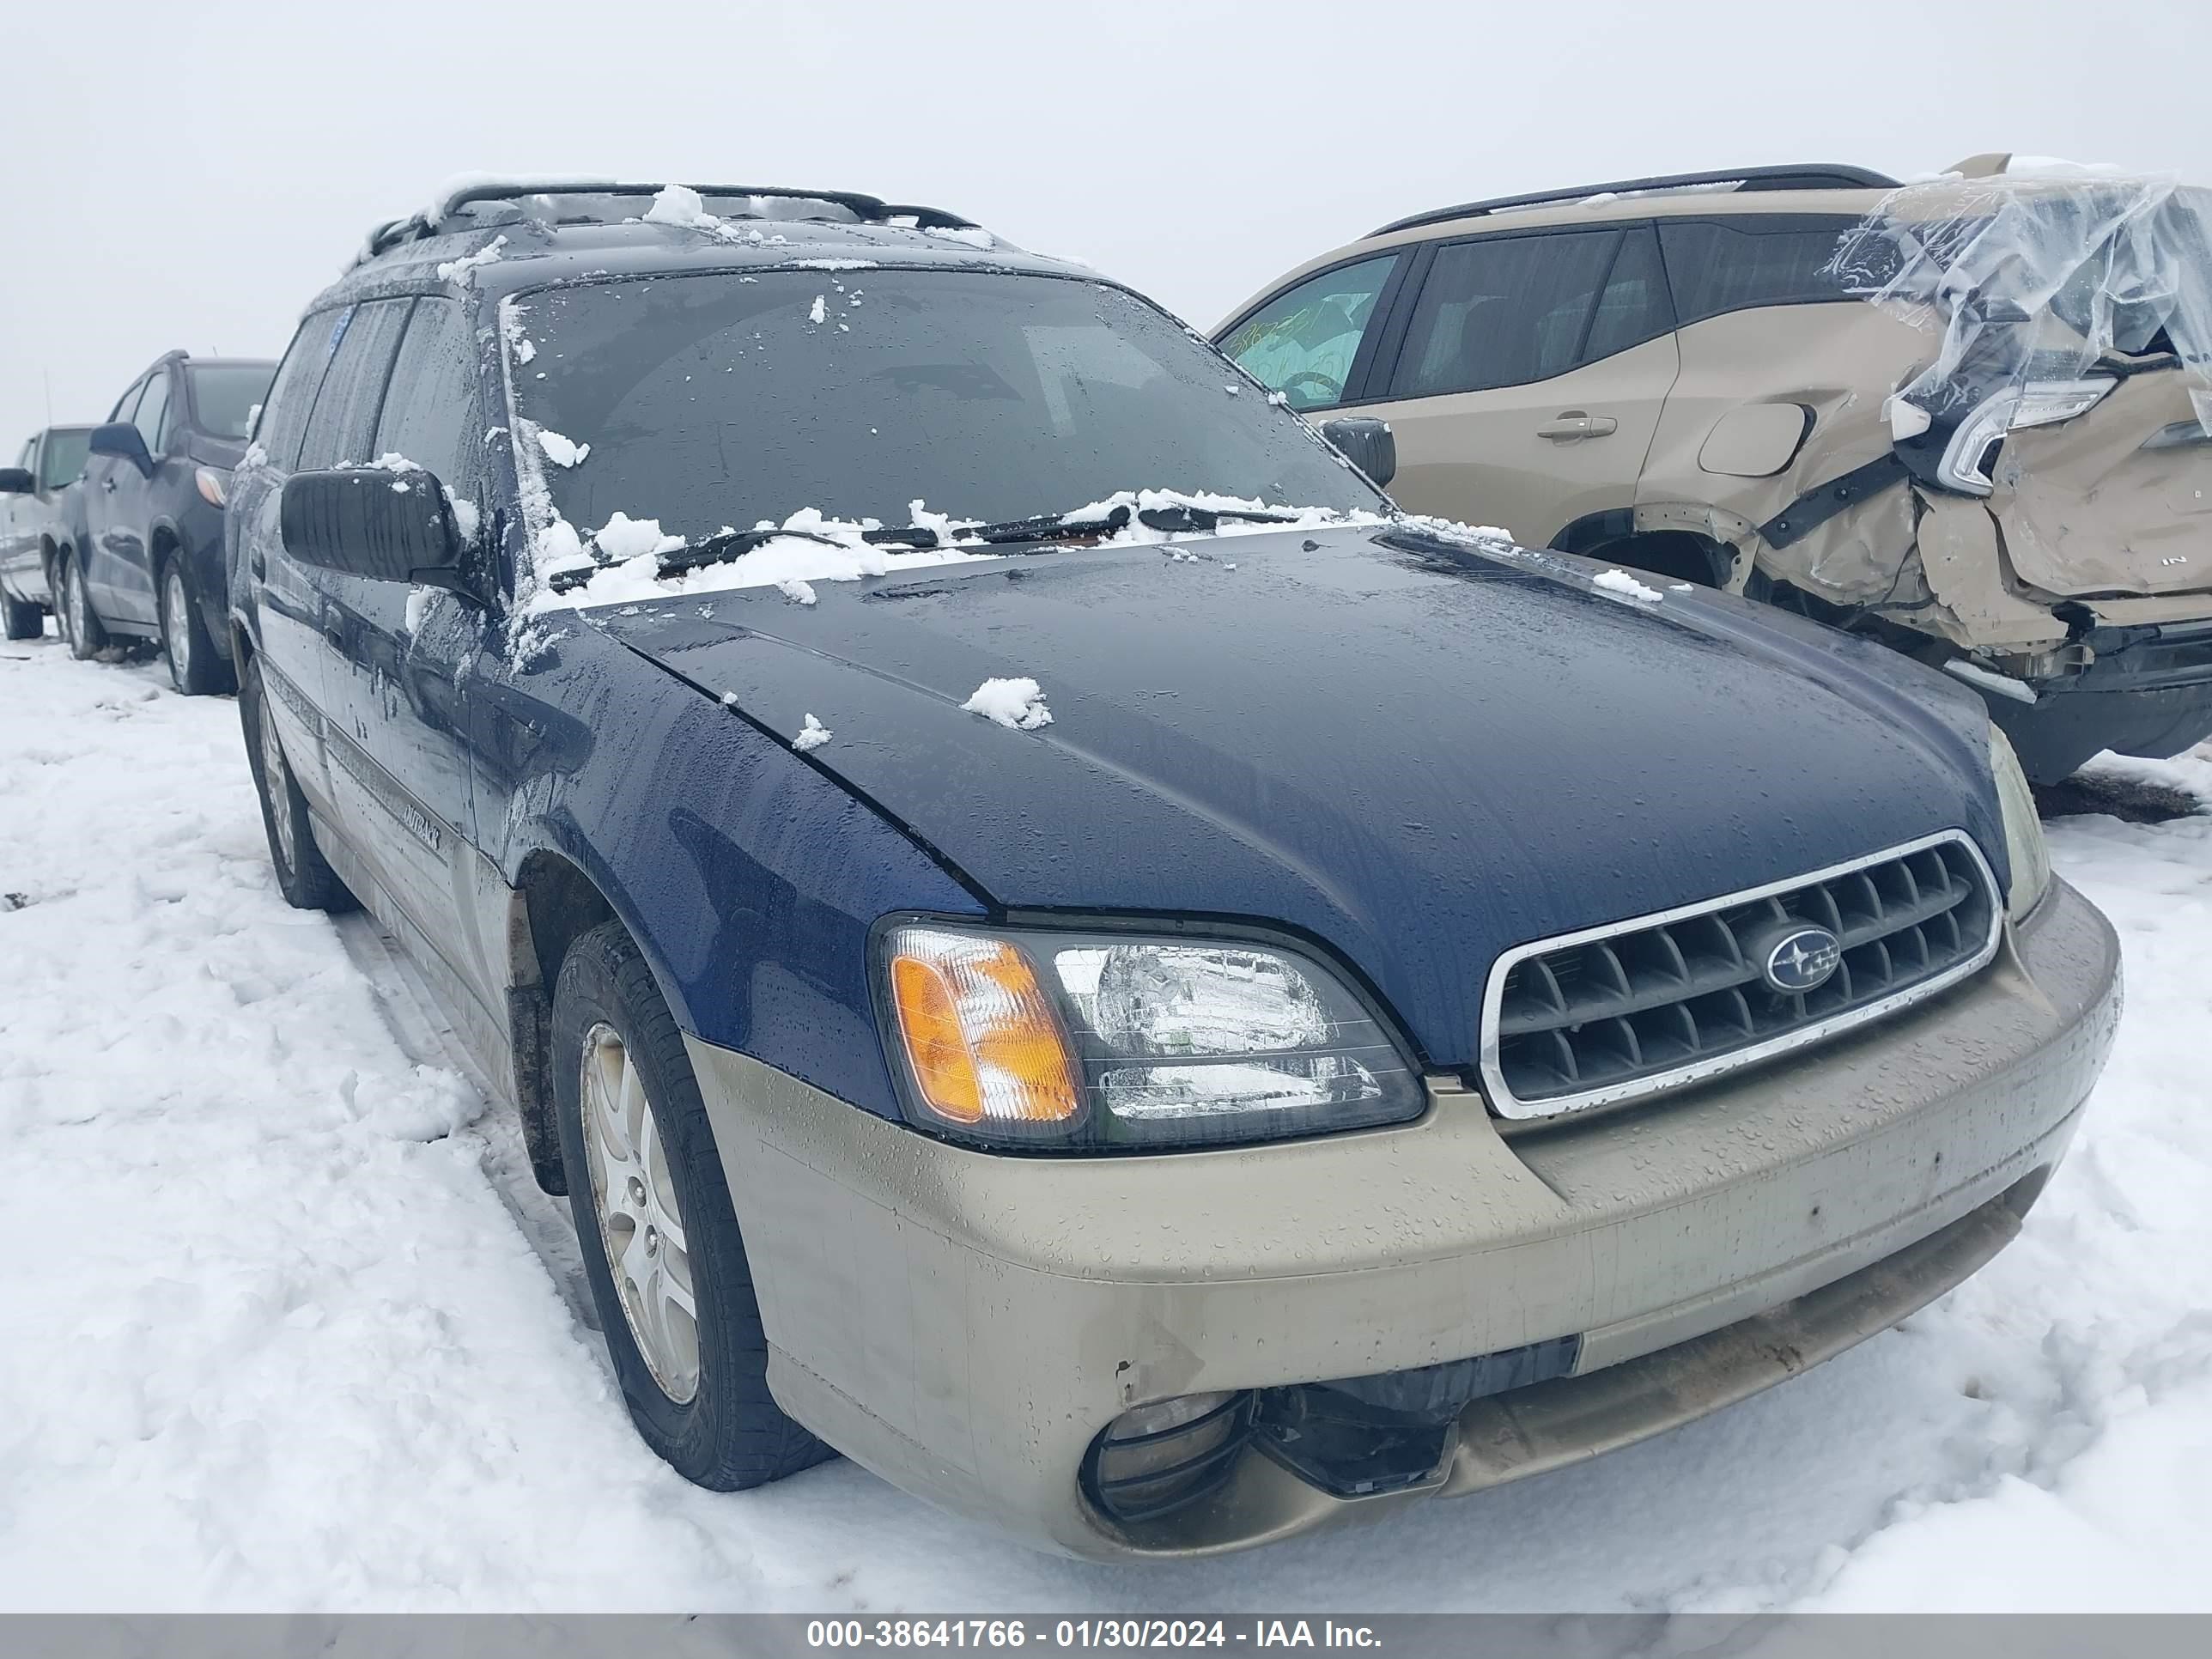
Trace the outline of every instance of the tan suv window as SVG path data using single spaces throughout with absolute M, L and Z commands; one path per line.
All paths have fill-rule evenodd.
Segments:
M 1270 390 L 1280 392 L 1291 408 L 1304 411 L 1340 403 L 1364 336 L 1397 256 L 1386 255 L 1320 274 L 1273 298 L 1239 325 L 1221 343 L 1226 354 Z
M 1854 297 L 1832 270 L 1843 237 L 1857 222 L 1847 219 L 1808 222 L 1793 218 L 1770 222 L 1670 222 L 1662 229 L 1667 263 L 1679 302 L 1683 326 L 1730 312 L 1773 306 L 1838 301 Z
M 1658 236 L 1650 228 L 1632 229 L 1620 246 L 1577 359 L 1578 363 L 1594 362 L 1670 331 L 1675 325 L 1674 306 L 1661 256 Z
M 1398 399 L 1515 386 L 1553 378 L 1583 362 L 1664 332 L 1672 325 L 1656 268 L 1647 252 L 1650 232 L 1641 228 L 1626 236 L 1617 229 L 1492 238 L 1439 246 L 1415 307 L 1390 392 Z M 1607 283 L 1626 241 L 1634 249 L 1638 277 L 1626 270 L 1617 295 Z

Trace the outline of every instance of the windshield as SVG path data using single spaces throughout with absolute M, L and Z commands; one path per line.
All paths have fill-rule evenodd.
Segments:
M 89 428 L 50 430 L 41 453 L 40 484 L 42 489 L 52 489 L 62 487 L 81 476 L 87 462 Z
M 518 415 L 534 426 L 552 509 L 586 535 L 623 514 L 687 541 L 815 510 L 831 519 L 907 525 L 919 510 L 993 523 L 1067 512 L 1127 491 L 1164 489 L 1338 511 L 1383 510 L 1382 500 L 1304 428 L 1172 319 L 1125 292 L 1095 282 L 992 273 L 844 267 L 683 276 L 575 286 L 514 301 L 506 325 Z
M 192 405 L 198 427 L 211 435 L 243 441 L 249 434 L 252 413 L 264 398 L 276 371 L 275 363 L 187 364 Z

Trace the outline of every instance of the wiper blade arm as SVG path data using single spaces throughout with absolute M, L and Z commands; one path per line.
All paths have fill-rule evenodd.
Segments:
M 741 531 L 724 531 L 661 554 L 657 574 L 664 580 L 713 564 L 729 562 L 779 538 L 803 539 L 830 546 L 845 545 L 835 537 L 812 532 L 763 526 Z
M 1113 534 L 1127 527 L 1133 516 L 1129 506 L 1119 503 L 1101 515 L 1055 514 L 987 524 L 954 526 L 949 537 L 927 526 L 881 526 L 861 532 L 861 540 L 872 545 L 928 550 L 972 544 L 1006 545 Z M 849 546 L 849 542 L 817 532 L 762 526 L 754 529 L 727 531 L 687 543 L 660 556 L 656 574 L 665 580 L 716 563 L 729 562 L 778 538 L 802 539 L 829 546 Z M 1146 509 L 1136 516 L 1152 528 L 1170 532 L 1207 530 L 1224 520 L 1286 523 L 1290 515 L 1237 510 L 1176 507 Z M 565 593 L 586 586 L 599 572 L 622 562 L 595 556 L 592 563 L 557 571 L 548 580 L 553 592 Z
M 720 532 L 660 554 L 655 575 L 664 580 L 713 564 L 731 562 L 775 539 L 784 538 L 803 539 L 832 546 L 844 545 L 835 538 L 817 532 L 773 527 L 761 527 L 749 530 Z M 568 568 L 555 573 L 548 580 L 552 592 L 564 593 L 586 586 L 599 573 L 624 562 L 594 554 L 592 564 Z
M 1214 508 L 1181 503 L 1170 506 L 1141 509 L 1137 517 L 1148 528 L 1170 533 L 1200 532 L 1214 530 L 1221 522 L 1296 523 L 1296 515 L 1270 511 L 1234 508 Z
M 885 528 L 863 532 L 871 544 L 906 545 L 927 549 L 969 544 L 1001 545 L 1114 533 L 1127 526 L 1132 515 L 1127 505 L 1116 505 L 1103 514 L 1095 516 L 1055 514 L 992 523 L 954 525 L 949 539 L 929 526 L 915 525 L 896 529 Z

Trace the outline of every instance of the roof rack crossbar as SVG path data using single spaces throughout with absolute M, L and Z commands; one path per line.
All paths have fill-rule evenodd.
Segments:
M 937 208 L 893 205 L 874 196 L 841 191 L 747 185 L 689 184 L 702 197 L 748 196 L 833 202 L 869 222 L 909 215 L 945 228 L 971 228 L 970 222 Z M 477 201 L 519 199 L 542 195 L 655 196 L 665 186 L 665 183 L 579 182 L 520 181 L 515 183 L 477 185 L 455 191 L 438 204 L 440 223 L 459 207 Z
M 1730 185 L 1741 191 L 1897 188 L 1898 180 L 1871 170 L 1843 164 L 1795 164 L 1668 175 L 1577 186 L 1464 204 L 1415 215 L 1386 224 L 1368 234 L 1376 236 L 1458 219 L 1545 204 L 1575 202 L 1592 196 L 1646 194 Z
M 442 234 L 457 210 L 476 202 L 518 201 L 537 196 L 580 195 L 647 197 L 657 195 L 665 185 L 580 179 L 576 180 L 523 180 L 473 185 L 452 191 L 425 212 L 380 223 L 370 232 L 357 263 L 374 258 L 398 246 Z M 879 223 L 910 218 L 920 229 L 973 229 L 973 222 L 944 210 L 916 204 L 896 204 L 859 192 L 776 186 L 696 184 L 687 186 L 706 198 L 742 196 L 830 202 L 846 209 L 864 222 Z

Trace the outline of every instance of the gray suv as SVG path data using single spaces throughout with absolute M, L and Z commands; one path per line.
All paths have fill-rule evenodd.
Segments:
M 38 638 L 53 604 L 50 574 L 58 550 L 70 540 L 66 522 L 76 502 L 67 494 L 70 486 L 82 475 L 90 427 L 63 426 L 46 428 L 24 442 L 15 465 L 0 469 L 0 617 L 9 641 Z

